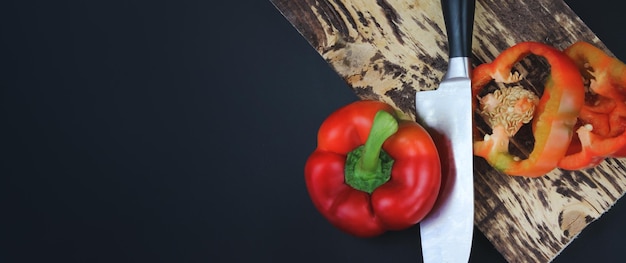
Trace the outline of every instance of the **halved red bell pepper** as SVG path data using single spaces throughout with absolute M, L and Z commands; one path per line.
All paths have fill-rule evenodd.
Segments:
M 587 42 L 576 42 L 564 51 L 576 64 L 582 76 L 588 85 L 585 102 L 581 110 L 576 137 L 572 141 L 568 154 L 557 164 L 561 169 L 576 170 L 594 167 L 608 157 L 622 157 L 626 155 L 626 65 L 618 59 L 610 56 L 602 50 Z
M 308 159 L 305 166 L 305 179 L 307 188 L 313 204 L 332 225 L 346 232 L 359 237 L 370 237 L 378 235 L 388 230 L 402 230 L 420 222 L 432 208 L 437 197 L 441 182 L 441 166 L 437 150 L 432 139 L 425 129 L 414 121 L 398 119 L 393 108 L 386 103 L 375 101 L 357 101 L 339 109 L 328 117 L 319 128 L 317 148 Z
M 497 82 L 512 83 L 520 80 L 520 75 L 510 73 L 513 66 L 528 55 L 533 54 L 545 58 L 550 65 L 550 74 L 545 84 L 544 91 L 537 105 L 532 120 L 533 134 L 535 141 L 532 151 L 525 160 L 510 153 L 508 148 L 511 135 L 506 126 L 502 124 L 492 125 L 492 135 L 486 135 L 484 139 L 475 137 L 474 154 L 482 157 L 496 169 L 509 175 L 533 177 L 541 176 L 557 168 L 557 164 L 565 155 L 572 137 L 573 129 L 584 100 L 584 86 L 577 68 L 571 59 L 562 52 L 546 44 L 535 42 L 522 42 L 505 50 L 490 63 L 481 64 L 473 70 L 472 87 L 476 98 L 484 87 L 493 80 Z M 535 108 L 523 105 L 531 103 L 522 101 L 519 108 Z

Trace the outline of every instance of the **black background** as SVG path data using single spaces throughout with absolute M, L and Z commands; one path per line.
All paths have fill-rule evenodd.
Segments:
M 315 147 L 317 127 L 330 112 L 358 98 L 269 1 L 127 1 L 4 1 L 0 6 L 1 84 L 2 130 L 0 185 L 0 262 L 421 262 L 418 227 L 369 239 L 358 239 L 339 232 L 327 223 L 311 204 L 302 178 L 305 159 Z M 618 204 L 590 226 L 553 262 L 617 262 L 625 256 L 621 242 L 626 231 L 624 202 Z M 610 5 L 608 0 L 568 0 L 573 9 L 620 59 L 626 59 L 626 45 L 622 9 Z M 503 262 L 503 258 L 477 230 L 470 262 Z

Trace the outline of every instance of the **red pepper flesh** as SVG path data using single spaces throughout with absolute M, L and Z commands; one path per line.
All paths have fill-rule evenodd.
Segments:
M 580 41 L 573 44 L 564 51 L 576 64 L 582 76 L 589 81 L 589 90 L 579 116 L 579 127 L 577 131 L 577 137 L 573 139 L 568 155 L 561 160 L 558 165 L 561 169 L 576 170 L 590 168 L 596 166 L 608 157 L 622 157 L 626 156 L 626 74 L 626 65 L 622 62 L 589 43 Z
M 555 169 L 560 159 L 565 155 L 571 140 L 575 123 L 584 99 L 584 87 L 578 70 L 572 60 L 560 51 L 548 45 L 536 42 L 522 42 L 511 47 L 502 52 L 493 62 L 479 65 L 473 70 L 472 87 L 476 98 L 483 87 L 493 80 L 508 83 L 519 81 L 518 75 L 511 75 L 511 67 L 529 54 L 533 54 L 545 58 L 550 65 L 550 74 L 545 84 L 544 92 L 540 99 L 532 120 L 533 133 L 535 143 L 532 151 L 526 159 L 522 160 L 508 152 L 509 138 L 502 127 L 492 127 L 494 134 L 485 140 L 475 137 L 474 150 L 475 155 L 483 157 L 496 169 L 509 175 L 535 177 L 541 176 Z

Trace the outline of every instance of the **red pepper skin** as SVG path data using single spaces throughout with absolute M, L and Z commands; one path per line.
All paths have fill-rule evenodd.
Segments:
M 594 167 L 608 157 L 626 157 L 626 151 L 626 102 L 626 65 L 622 62 L 589 43 L 580 41 L 573 44 L 563 51 L 576 63 L 582 77 L 590 81 L 589 89 L 595 94 L 588 93 L 579 116 L 579 126 L 576 137 L 572 141 L 569 152 L 558 164 L 561 169 L 576 170 Z M 589 125 L 592 129 L 584 127 Z
M 493 80 L 500 82 L 512 82 L 509 78 L 512 66 L 528 55 L 532 54 L 544 57 L 551 66 L 550 75 L 545 85 L 544 93 L 540 100 L 532 122 L 535 144 L 533 149 L 526 160 L 519 160 L 510 154 L 507 147 L 502 145 L 508 145 L 508 137 L 502 134 L 501 130 L 494 127 L 494 134 L 489 141 L 475 138 L 474 149 L 474 154 L 483 157 L 496 169 L 510 175 L 517 176 L 536 177 L 541 176 L 557 168 L 557 164 L 565 155 L 573 135 L 573 129 L 584 100 L 584 86 L 577 68 L 571 59 L 562 52 L 548 45 L 536 42 L 521 42 L 505 50 L 492 62 L 479 65 L 473 70 L 472 87 L 475 98 L 484 86 Z
M 559 161 L 558 166 L 559 168 L 567 170 L 578 170 L 592 168 L 596 166 L 606 159 L 609 156 L 618 152 L 626 143 L 626 136 L 620 136 L 609 138 L 604 137 L 594 133 L 583 126 L 580 126 L 577 130 L 577 136 L 572 141 L 567 155 Z
M 437 150 L 432 139 L 425 129 L 414 121 L 400 120 L 398 130 L 383 143 L 382 149 L 394 159 L 390 179 L 375 189 L 371 194 L 354 188 L 347 184 L 344 179 L 344 171 L 346 164 L 346 157 L 349 152 L 364 144 L 370 131 L 374 117 L 378 111 L 383 110 L 395 116 L 395 110 L 386 103 L 374 101 L 358 101 L 338 109 L 322 123 L 318 133 L 318 146 L 308 159 L 305 166 L 305 180 L 308 192 L 314 205 L 331 224 L 345 232 L 358 237 L 371 237 L 379 235 L 388 230 L 401 230 L 413 226 L 423 219 L 432 208 L 438 195 L 441 182 L 441 166 Z

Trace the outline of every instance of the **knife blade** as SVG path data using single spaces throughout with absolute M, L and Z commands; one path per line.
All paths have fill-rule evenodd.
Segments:
M 449 54 L 448 69 L 437 89 L 430 91 L 417 91 L 416 96 L 416 111 L 418 119 L 430 132 L 438 147 L 442 166 L 442 184 L 438 199 L 432 211 L 420 223 L 420 231 L 423 261 L 427 263 L 442 262 L 468 262 L 472 244 L 474 220 L 473 154 L 472 149 L 472 132 L 473 126 L 472 97 L 470 77 L 471 69 L 471 48 L 475 3 L 475 0 L 442 0 L 441 4 L 447 32 Z

